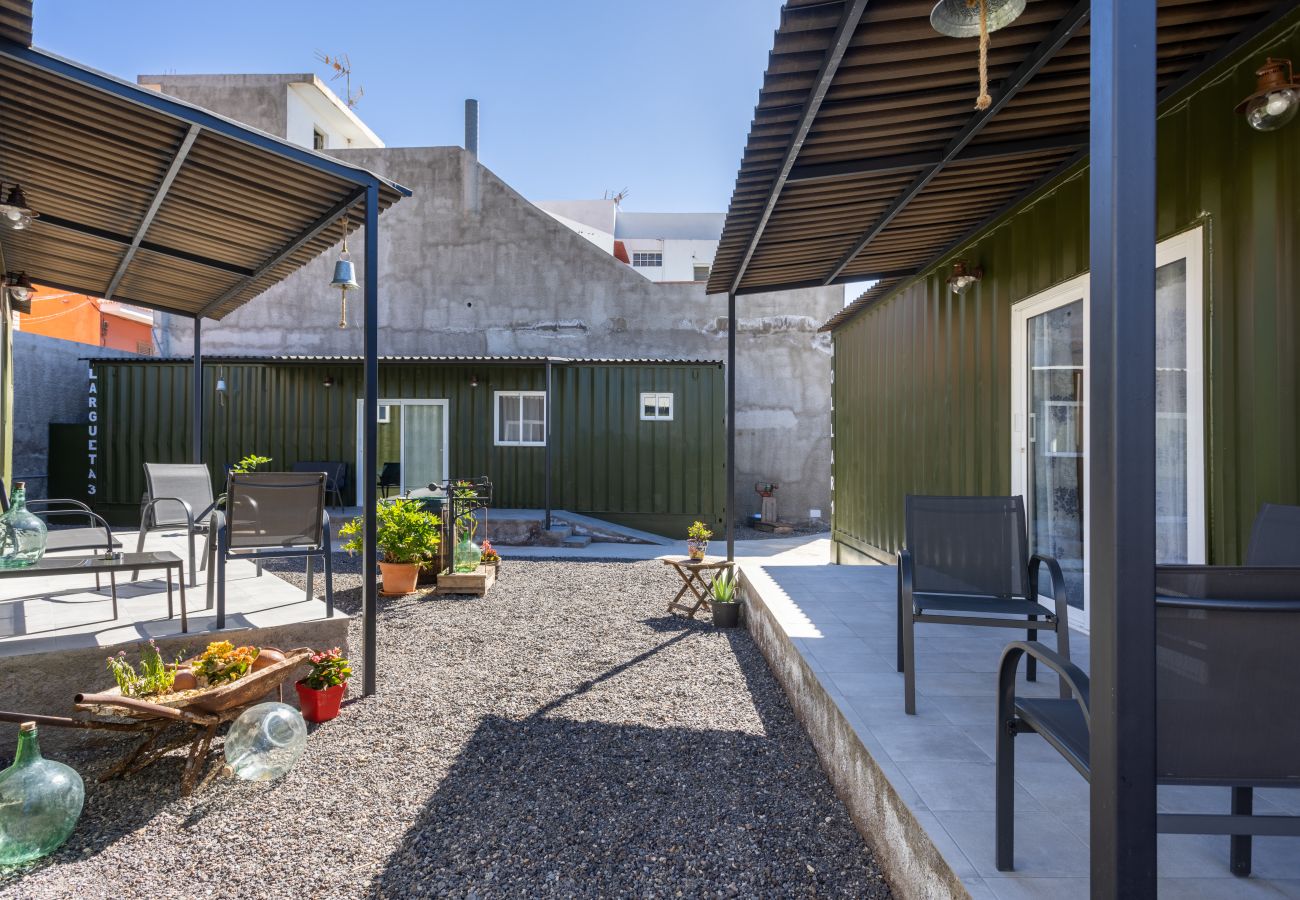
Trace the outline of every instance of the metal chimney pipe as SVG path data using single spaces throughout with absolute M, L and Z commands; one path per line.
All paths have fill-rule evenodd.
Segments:
M 464 148 L 474 157 L 478 157 L 479 139 L 479 114 L 478 101 L 474 99 L 465 99 L 465 131 Z

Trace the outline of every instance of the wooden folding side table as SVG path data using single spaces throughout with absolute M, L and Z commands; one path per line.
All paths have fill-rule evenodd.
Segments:
M 682 612 L 692 619 L 701 606 L 711 611 L 711 585 L 716 578 L 733 567 L 733 562 L 715 558 L 706 558 L 702 560 L 694 560 L 687 557 L 663 557 L 660 561 L 674 569 L 683 581 L 683 585 L 668 605 L 669 613 Z M 695 597 L 694 604 L 682 600 L 689 593 Z

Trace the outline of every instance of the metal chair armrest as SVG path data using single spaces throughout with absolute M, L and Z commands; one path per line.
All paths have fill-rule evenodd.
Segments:
M 26 505 L 30 508 L 34 505 L 66 504 L 74 507 L 76 511 L 88 513 L 93 513 L 89 506 L 83 502 L 78 500 L 65 498 L 49 498 L 43 499 L 39 498 L 26 501 Z M 46 512 L 52 513 L 57 511 L 50 510 Z M 72 510 L 67 511 L 71 514 Z
M 184 510 L 189 530 L 193 531 L 194 525 L 196 518 L 193 513 L 192 508 L 188 502 L 180 498 L 174 497 L 153 497 L 146 502 L 145 507 L 146 514 L 152 514 L 157 504 L 165 502 L 179 504 Z
M 900 602 L 900 610 L 904 608 L 913 609 L 912 602 L 913 594 L 914 566 L 910 550 L 904 549 L 899 551 L 897 555 L 898 577 L 898 587 Z
M 1025 656 L 1030 656 L 1052 669 L 1069 689 L 1081 708 L 1085 721 L 1090 725 L 1090 680 L 1088 674 L 1040 641 L 1018 641 L 1010 644 L 1004 649 L 999 665 L 998 676 L 999 691 L 998 698 L 1000 719 L 1008 716 L 1014 705 L 1015 679 L 1020 660 Z

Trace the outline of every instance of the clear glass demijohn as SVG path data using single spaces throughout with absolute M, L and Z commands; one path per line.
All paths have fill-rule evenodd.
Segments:
M 48 534 L 46 524 L 26 507 L 24 482 L 15 482 L 9 510 L 0 515 L 0 568 L 21 568 L 33 565 L 42 558 L 45 551 Z
M 67 765 L 42 757 L 37 738 L 37 728 L 34 722 L 22 723 L 13 765 L 0 772 L 0 865 L 15 865 L 45 856 L 63 844 L 74 830 L 84 804 L 84 784 L 78 773 Z

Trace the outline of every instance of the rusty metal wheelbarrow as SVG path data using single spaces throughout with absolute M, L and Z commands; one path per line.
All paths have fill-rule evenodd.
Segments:
M 118 688 L 102 693 L 76 695 L 73 706 L 79 715 L 71 717 L 50 716 L 0 711 L 0 720 L 19 723 L 29 721 L 46 726 L 117 731 L 141 734 L 143 738 L 127 757 L 100 776 L 100 781 L 137 772 L 178 747 L 189 745 L 188 757 L 181 779 L 181 796 L 189 795 L 199 783 L 216 732 L 222 724 L 233 720 L 271 691 L 278 689 L 282 701 L 284 682 L 315 652 L 307 647 L 285 652 L 285 659 L 246 675 L 236 681 L 164 703 L 122 696 Z

